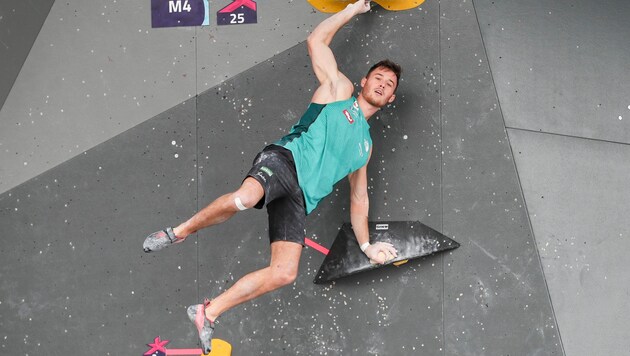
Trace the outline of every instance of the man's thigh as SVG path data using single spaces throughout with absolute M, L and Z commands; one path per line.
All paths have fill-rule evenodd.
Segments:
M 273 268 L 278 268 L 284 270 L 291 270 L 297 272 L 299 266 L 299 262 L 303 246 L 298 243 L 287 241 L 278 241 L 271 243 L 271 261 L 270 266 Z
M 304 246 L 305 242 L 306 215 L 305 210 L 301 196 L 293 195 L 289 195 L 273 200 L 267 204 L 267 208 L 269 224 L 269 238 L 271 243 L 278 241 L 287 241 L 299 244 Z

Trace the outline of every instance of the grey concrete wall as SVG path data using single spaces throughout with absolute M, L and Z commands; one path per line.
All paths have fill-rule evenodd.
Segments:
M 626 36 L 630 31 L 630 4 L 625 1 L 608 0 L 599 2 L 583 1 L 559 2 L 535 1 L 494 1 L 476 0 L 475 4 L 492 71 L 518 169 L 525 199 L 567 355 L 625 354 L 630 350 L 629 333 L 625 324 L 630 312 L 624 300 L 630 291 L 626 275 L 628 260 L 624 253 L 629 245 L 627 224 L 623 212 L 628 210 L 627 164 L 630 139 L 630 102 L 627 84 L 630 72 L 626 59 L 630 54 Z
M 584 0 L 564 2 L 532 1 L 527 2 L 511 1 L 494 2 L 485 0 L 476 1 L 480 22 L 496 82 L 497 90 L 508 127 L 623 143 L 630 143 L 630 100 L 627 93 L 627 84 L 630 80 L 630 71 L 626 60 L 630 55 L 630 48 L 627 44 L 627 35 L 630 31 L 630 3 L 622 0 L 608 0 L 595 2 Z
M 168 334 L 193 342 L 190 330 L 181 320 L 181 310 L 196 288 L 197 268 L 195 251 L 183 249 L 156 264 L 139 249 L 147 225 L 160 226 L 166 217 L 182 218 L 196 211 L 195 126 L 195 100 L 181 104 L 166 112 L 0 196 L 0 224 L 4 232 L 0 249 L 0 349 L 3 354 L 83 355 L 92 353 L 116 355 L 141 355 L 147 350 L 143 347 L 159 334 L 167 334 L 148 327 L 154 323 L 169 325 Z M 157 294 L 165 304 L 150 305 Z M 159 320 L 152 316 L 154 308 L 159 310 Z
M 445 259 L 445 293 L 444 297 L 445 349 L 447 355 L 563 355 L 563 349 L 520 185 L 490 69 L 473 3 L 462 1 L 441 4 L 441 46 L 442 188 L 444 232 L 455 237 L 462 245 L 457 252 Z
M 4 1 L 0 3 L 0 57 L 1 61 L 0 70 L 0 107 L 1 109 L 29 52 L 53 4 L 54 0 L 45 0 L 43 1 Z
M 510 139 L 517 151 L 517 162 L 544 268 L 567 355 L 623 354 L 630 346 L 628 339 L 630 333 L 625 325 L 630 312 L 626 299 L 630 292 L 630 279 L 627 274 L 630 227 L 625 222 L 624 212 L 630 208 L 630 191 L 626 183 L 630 168 L 627 164 L 618 164 L 630 160 L 630 146 L 519 130 L 510 130 Z
M 260 4 L 258 24 L 216 27 L 216 12 L 231 2 L 227 0 L 211 2 L 211 25 L 204 28 L 195 27 L 151 29 L 150 1 L 130 1 L 95 2 L 71 0 L 54 3 L 27 58 L 21 59 L 24 51 L 11 48 L 2 53 L 13 62 L 23 61 L 22 69 L 0 111 L 0 192 L 4 192 L 180 103 L 254 65 L 304 40 L 307 34 L 325 15 L 315 12 L 305 1 L 265 2 Z M 22 33 L 33 27 L 11 15 L 0 23 L 12 31 L 7 43 L 21 42 Z M 29 5 L 25 2 L 17 7 L 24 12 Z

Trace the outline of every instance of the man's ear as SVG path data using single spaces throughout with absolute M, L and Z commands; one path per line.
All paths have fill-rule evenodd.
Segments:
M 367 78 L 366 77 L 362 78 L 362 79 L 360 83 L 361 87 L 363 88 L 366 82 L 367 82 Z
M 388 101 L 388 104 L 393 102 L 395 100 L 396 96 L 397 95 L 393 94 L 392 95 Z

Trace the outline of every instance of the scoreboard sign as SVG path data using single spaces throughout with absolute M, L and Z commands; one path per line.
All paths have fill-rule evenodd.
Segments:
M 233 25 L 257 23 L 257 5 L 255 1 L 251 0 L 233 0 L 232 3 L 217 12 L 217 25 Z
M 156 28 L 159 27 L 197 26 L 202 26 L 209 25 L 209 5 L 208 0 L 151 0 L 152 16 L 152 27 Z

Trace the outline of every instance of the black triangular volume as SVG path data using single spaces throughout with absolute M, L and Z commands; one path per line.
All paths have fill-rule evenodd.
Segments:
M 417 221 L 393 221 L 389 222 L 369 222 L 370 243 L 374 243 L 379 241 L 392 243 L 398 251 L 398 256 L 384 265 L 376 265 L 371 262 L 360 249 L 350 223 L 344 223 L 341 228 L 321 266 L 314 280 L 315 284 L 321 284 L 364 271 L 370 270 L 402 261 L 426 256 L 440 252 L 454 249 L 460 246 L 457 242 L 435 230 Z

